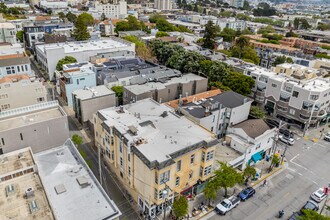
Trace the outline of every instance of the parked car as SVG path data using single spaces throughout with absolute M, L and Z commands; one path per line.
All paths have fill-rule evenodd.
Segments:
M 311 194 L 311 198 L 316 202 L 319 203 L 326 198 L 327 195 L 324 193 L 324 189 L 323 188 L 319 188 L 318 190 Z
M 283 142 L 292 146 L 294 143 L 294 139 L 291 137 L 283 135 L 279 135 L 279 139 Z
M 256 191 L 255 190 L 255 189 L 251 187 L 247 187 L 246 189 L 242 190 L 239 194 L 240 199 L 243 201 L 247 200 L 248 199 L 254 195 Z
M 302 216 L 302 214 L 299 210 L 299 212 L 293 212 L 293 214 L 287 219 L 290 220 L 298 220 L 299 218 L 297 217 Z
M 284 135 L 285 136 L 293 138 L 294 136 L 294 134 L 289 130 L 284 128 L 280 128 L 279 131 L 279 133 Z
M 226 199 L 225 199 L 216 206 L 215 211 L 219 214 L 225 215 L 228 212 L 232 209 L 236 207 L 240 202 L 240 198 L 237 196 L 231 196 L 230 198 Z
M 266 119 L 264 120 L 266 124 L 272 128 L 277 127 L 279 127 L 279 122 L 275 121 L 277 120 L 270 119 Z
M 311 200 L 307 201 L 305 205 L 302 207 L 301 211 L 305 209 L 314 210 L 312 211 L 317 211 L 319 210 L 319 206 L 318 205 L 315 201 Z
M 330 132 L 329 132 L 325 134 L 324 139 L 325 140 L 330 142 Z

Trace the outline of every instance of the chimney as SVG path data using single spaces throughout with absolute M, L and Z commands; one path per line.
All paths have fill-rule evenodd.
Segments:
M 204 114 L 205 117 L 209 116 L 211 114 L 209 110 L 209 107 L 206 107 Z

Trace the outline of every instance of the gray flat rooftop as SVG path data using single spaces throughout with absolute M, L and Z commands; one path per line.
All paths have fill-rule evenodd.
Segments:
M 26 126 L 37 123 L 50 120 L 57 118 L 63 117 L 64 115 L 62 111 L 61 111 L 59 107 L 55 107 L 55 108 L 41 110 L 35 112 L 18 115 L 3 119 L 0 119 L 0 132 L 7 130 L 14 129 L 20 127 Z
M 175 77 L 163 83 L 159 82 L 151 82 L 141 85 L 135 85 L 125 86 L 126 89 L 130 91 L 134 94 L 137 95 L 141 94 L 158 89 L 158 90 L 166 88 L 166 86 L 174 84 L 183 83 L 187 83 L 196 80 L 201 80 L 206 78 L 193 74 L 186 74 L 181 77 Z
M 114 126 L 125 138 L 134 143 L 138 139 L 142 139 L 145 141 L 136 147 L 149 161 L 154 161 L 162 162 L 168 160 L 169 155 L 203 141 L 209 142 L 215 140 L 214 135 L 186 118 L 175 115 L 170 107 L 158 103 L 151 99 L 144 99 L 132 104 L 126 105 L 124 107 L 124 113 L 118 113 L 116 108 L 110 108 L 98 111 L 98 112 L 106 118 L 105 122 L 109 127 Z M 130 131 L 130 126 L 134 126 L 137 130 L 137 134 L 133 135 Z M 165 112 L 167 113 L 165 117 L 161 116 Z M 135 114 L 140 114 L 140 117 L 136 117 Z
M 84 89 L 75 90 L 72 94 L 74 94 L 78 96 L 76 97 L 82 100 L 85 100 L 98 97 L 115 94 L 115 92 L 104 85 L 102 85 L 98 86 Z
M 121 215 L 120 211 L 111 199 L 107 195 L 70 140 L 69 140 L 62 146 L 35 154 L 35 158 L 38 168 L 47 196 L 54 211 L 55 218 L 58 220 L 66 220 L 73 219 L 82 220 L 115 219 Z

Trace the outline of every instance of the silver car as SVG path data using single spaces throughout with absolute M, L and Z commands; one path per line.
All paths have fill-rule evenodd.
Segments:
M 294 139 L 291 137 L 283 135 L 279 135 L 279 139 L 283 142 L 292 146 L 293 144 L 294 146 Z

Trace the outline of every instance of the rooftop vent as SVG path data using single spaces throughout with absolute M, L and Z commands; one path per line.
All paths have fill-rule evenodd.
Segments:
M 26 189 L 25 194 L 27 198 L 34 196 L 34 191 L 32 187 L 30 187 Z
M 60 185 L 56 185 L 54 188 L 57 194 L 58 195 L 63 193 L 66 192 L 66 189 L 64 185 L 62 184 L 58 184 Z
M 83 188 L 88 187 L 86 186 L 90 185 L 86 177 L 84 176 L 80 176 L 82 177 L 77 177 L 76 179 L 79 185 Z
M 13 184 L 9 184 L 11 185 L 6 186 L 6 195 L 7 197 L 14 194 L 15 192 L 15 188 Z
M 128 126 L 130 132 L 134 135 L 136 135 L 138 131 L 138 130 L 135 126 L 131 125 L 132 126 Z
M 38 205 L 36 201 L 37 200 L 33 200 L 29 202 L 29 207 L 31 214 L 37 212 L 39 209 Z
M 164 111 L 160 116 L 164 118 L 168 116 L 168 112 L 166 111 Z

